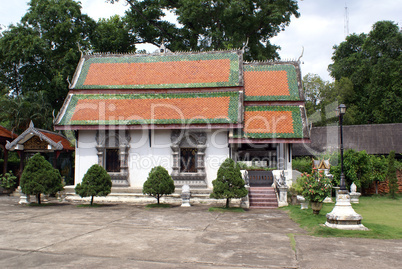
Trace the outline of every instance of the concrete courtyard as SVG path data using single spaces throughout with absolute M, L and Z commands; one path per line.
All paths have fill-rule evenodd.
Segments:
M 146 209 L 143 205 L 123 204 L 108 204 L 97 208 L 79 207 L 75 204 L 64 203 L 40 207 L 18 205 L 18 197 L 0 196 L 0 268 L 240 268 L 401 268 L 402 260 L 402 240 L 385 240 L 312 237 L 290 220 L 286 212 L 278 209 L 253 209 L 244 213 L 224 212 L 226 213 L 208 212 L 208 206 L 198 205 L 188 208 L 179 207 Z

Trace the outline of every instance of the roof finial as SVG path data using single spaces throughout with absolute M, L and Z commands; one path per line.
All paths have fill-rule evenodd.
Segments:
M 244 52 L 246 47 L 248 46 L 249 38 L 248 36 L 246 42 L 244 45 L 241 50 Z
M 79 42 L 77 42 L 78 49 L 81 55 L 81 59 L 83 56 L 83 51 L 81 49 Z
M 161 54 L 166 53 L 166 48 L 164 44 L 164 42 L 162 39 L 162 43 L 160 47 L 160 52 Z
M 300 59 L 303 57 L 304 51 L 304 46 L 302 46 L 302 52 L 297 61 L 299 63 L 300 63 Z

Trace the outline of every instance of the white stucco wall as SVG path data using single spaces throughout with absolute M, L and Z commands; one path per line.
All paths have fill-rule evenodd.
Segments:
M 170 174 L 172 170 L 172 160 L 170 144 L 170 130 L 151 130 L 151 147 L 150 144 L 148 130 L 136 130 L 130 132 L 131 138 L 128 161 L 129 169 L 129 182 L 131 187 L 142 188 L 143 184 L 146 180 L 151 169 L 156 166 L 160 165 L 167 169 Z
M 83 177 L 87 171 L 93 164 L 97 164 L 98 162 L 95 137 L 96 131 L 79 131 L 78 142 L 77 144 L 78 146 L 75 151 L 75 184 L 81 183 Z
M 229 157 L 228 134 L 227 130 L 215 130 L 208 133 L 207 138 L 207 148 L 205 154 L 205 164 L 207 176 L 206 182 L 207 181 L 208 188 L 212 188 L 212 181 L 216 179 L 217 173 L 219 166 L 223 163 L 225 159 Z
M 172 157 L 171 142 L 170 138 L 171 130 L 151 130 L 151 147 L 149 140 L 149 130 L 131 130 L 129 133 L 131 138 L 128 158 L 129 174 L 129 181 L 130 187 L 138 188 L 142 188 L 143 184 L 147 179 L 149 171 L 154 167 L 160 165 L 164 167 L 171 173 L 173 162 Z M 229 156 L 228 139 L 228 135 L 227 130 L 213 130 L 207 132 L 207 148 L 205 152 L 205 168 L 207 176 L 206 181 L 209 188 L 212 188 L 212 182 L 216 177 L 220 164 Z M 75 180 L 76 184 L 81 182 L 84 175 L 91 166 L 98 163 L 95 135 L 97 131 L 79 131 L 78 146 L 76 150 L 75 167 Z

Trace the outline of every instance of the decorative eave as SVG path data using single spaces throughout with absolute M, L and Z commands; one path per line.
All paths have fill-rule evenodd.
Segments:
M 14 151 L 15 150 L 23 150 L 23 143 L 24 143 L 34 136 L 38 136 L 41 140 L 46 142 L 50 145 L 48 145 L 48 149 L 52 151 L 57 150 L 63 150 L 63 146 L 61 142 L 62 141 L 57 142 L 57 143 L 52 140 L 45 135 L 39 130 L 35 128 L 33 122 L 31 121 L 28 129 L 27 129 L 19 136 L 14 140 L 11 142 L 7 141 L 6 148 L 8 150 Z
M 229 129 L 227 130 L 243 128 L 243 124 L 143 124 L 141 125 L 54 125 L 55 130 L 123 130 L 121 129 L 130 130 L 148 130 L 155 129 L 153 130 L 174 129 L 183 129 L 187 130 L 194 129 Z

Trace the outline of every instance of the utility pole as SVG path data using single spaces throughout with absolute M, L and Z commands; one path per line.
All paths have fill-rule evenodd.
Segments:
M 345 2 L 345 8 L 344 23 L 344 31 L 345 39 L 349 34 L 349 17 L 347 4 Z

